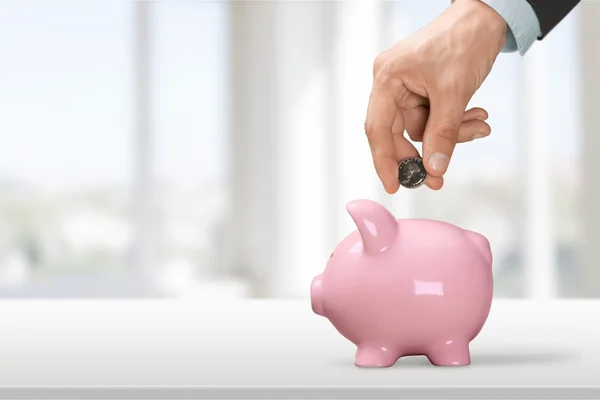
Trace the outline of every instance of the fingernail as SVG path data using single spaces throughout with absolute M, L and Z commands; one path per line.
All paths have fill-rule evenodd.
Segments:
M 473 140 L 481 138 L 488 136 L 482 133 L 478 133 L 474 135 L 473 136 L 472 138 Z
M 447 155 L 440 153 L 435 153 L 430 156 L 429 160 L 429 164 L 431 168 L 437 171 L 443 172 L 448 166 L 449 162 L 449 158 Z

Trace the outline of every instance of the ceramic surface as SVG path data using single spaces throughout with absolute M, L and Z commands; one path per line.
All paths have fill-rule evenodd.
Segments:
M 471 363 L 469 343 L 479 334 L 490 312 L 493 292 L 492 255 L 489 242 L 484 236 L 441 221 L 417 219 L 396 219 L 384 206 L 369 200 L 354 200 L 346 206 L 358 229 L 345 238 L 334 250 L 323 273 L 314 278 L 311 285 L 311 301 L 313 312 L 327 318 L 342 335 L 358 346 L 354 364 L 361 367 L 387 367 L 393 365 L 401 356 L 426 355 L 432 364 L 440 366 L 463 366 Z

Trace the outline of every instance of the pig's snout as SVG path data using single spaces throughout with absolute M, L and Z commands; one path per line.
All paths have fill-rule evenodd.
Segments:
M 324 316 L 323 304 L 323 293 L 322 274 L 319 274 L 312 280 L 310 292 L 311 302 L 312 309 L 315 314 L 322 316 Z

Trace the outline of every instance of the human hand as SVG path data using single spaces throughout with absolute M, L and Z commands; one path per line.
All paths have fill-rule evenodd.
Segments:
M 377 173 L 386 191 L 391 194 L 398 190 L 397 167 L 401 159 L 418 156 L 418 151 L 404 136 L 405 129 L 413 141 L 422 142 L 423 161 L 428 174 L 425 184 L 436 191 L 443 186 L 443 177 L 453 153 L 456 143 L 467 142 L 490 133 L 490 128 L 485 121 L 488 112 L 478 107 L 465 112 L 466 107 L 489 73 L 504 44 L 507 27 L 503 18 L 495 11 L 479 0 L 457 0 L 430 24 L 377 57 L 374 66 L 374 81 L 368 107 L 365 128 Z

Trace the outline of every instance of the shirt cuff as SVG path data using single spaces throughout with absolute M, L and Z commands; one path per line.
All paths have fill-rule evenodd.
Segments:
M 529 49 L 536 39 L 541 36 L 541 30 L 539 21 L 535 12 L 527 0 L 480 0 L 496 11 L 506 22 L 508 26 L 506 43 L 501 52 L 511 52 L 518 51 L 522 57 Z

